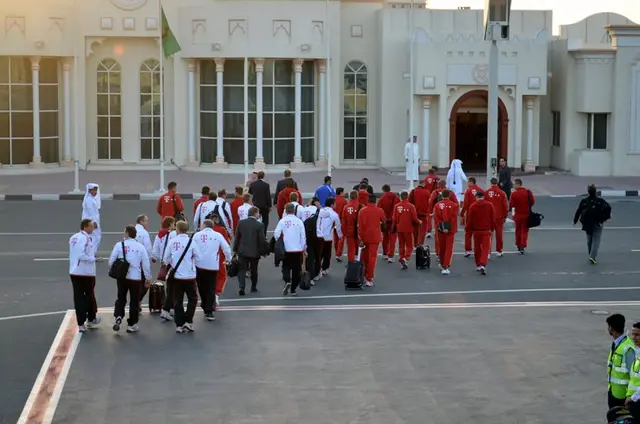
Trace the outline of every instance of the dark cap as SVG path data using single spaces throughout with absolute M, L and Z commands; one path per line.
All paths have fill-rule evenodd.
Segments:
M 632 416 L 627 408 L 619 406 L 613 408 L 608 411 L 606 416 L 608 424 L 635 424 Z

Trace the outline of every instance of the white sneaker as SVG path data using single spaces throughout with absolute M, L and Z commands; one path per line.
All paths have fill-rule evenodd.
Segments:
M 450 275 L 450 270 L 448 269 L 442 269 L 441 274 L 444 275 Z
M 497 252 L 497 256 L 499 257 L 503 257 L 503 252 Z
M 172 315 L 168 312 L 164 310 L 162 310 L 160 316 L 161 320 L 164 322 L 173 321 L 173 319 Z
M 471 256 L 473 252 L 470 251 L 466 251 L 464 257 L 467 258 Z
M 183 327 L 176 327 L 176 333 L 184 333 L 185 331 Z
M 487 257 L 487 259 L 490 259 L 491 258 L 491 254 L 490 253 Z
M 321 274 L 324 276 L 328 275 L 329 271 L 328 269 L 327 270 L 323 270 L 322 269 Z
M 387 262 L 390 263 L 394 263 L 395 261 L 394 257 L 388 257 Z
M 383 255 L 382 258 L 383 261 L 386 260 L 390 259 L 385 255 Z
M 79 333 L 83 333 L 87 331 L 87 327 L 84 325 L 80 325 L 82 326 L 78 326 L 78 329 Z
M 182 328 L 183 328 L 183 331 L 188 332 L 194 332 L 193 324 L 189 323 L 185 323 Z
M 431 233 L 427 233 L 426 236 L 426 238 L 430 239 L 432 237 Z
M 322 273 L 321 271 L 313 280 L 313 281 L 317 281 L 316 282 L 320 280 L 321 279 L 323 274 Z
M 93 321 L 87 321 L 86 326 L 86 327 L 90 329 L 95 327 L 100 324 L 101 320 L 101 317 L 97 316 L 96 317 Z
M 366 280 L 368 281 L 365 282 L 365 286 L 368 287 L 373 287 L 374 285 L 373 281 Z
M 487 275 L 486 270 L 487 269 L 483 266 L 481 266 L 480 273 L 483 275 Z
M 127 327 L 126 332 L 129 333 L 134 333 L 139 331 L 139 326 L 138 324 L 134 324 Z
M 476 269 L 477 272 L 480 272 L 481 271 L 483 267 L 481 266 L 477 266 Z
M 219 299 L 219 295 L 216 294 L 215 297 L 215 304 L 216 306 L 220 306 Z

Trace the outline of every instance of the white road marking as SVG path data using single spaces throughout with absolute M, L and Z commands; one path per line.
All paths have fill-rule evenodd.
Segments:
M 640 252 L 640 249 L 631 249 L 632 252 Z
M 65 236 L 70 237 L 74 232 L 8 232 L 6 233 L 0 233 L 0 237 L 4 236 L 8 237 L 19 236 Z M 122 235 L 124 231 L 116 231 L 114 232 L 102 232 L 101 235 Z M 268 230 L 267 233 L 271 234 L 274 230 Z M 150 232 L 151 236 L 153 237 L 155 233 Z
M 10 316 L 0 317 L 0 322 L 3 321 L 13 320 L 20 319 L 38 317 L 48 316 L 55 315 L 59 315 L 64 313 L 68 311 L 54 311 L 52 312 L 48 312 L 29 314 Z

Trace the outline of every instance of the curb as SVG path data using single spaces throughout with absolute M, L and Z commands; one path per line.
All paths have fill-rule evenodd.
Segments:
M 61 194 L 0 194 L 0 201 L 52 201 L 65 200 L 82 201 L 84 197 L 84 193 L 77 194 L 73 193 Z M 101 193 L 102 200 L 128 200 L 132 201 L 145 200 L 156 200 L 161 195 L 158 193 L 142 193 L 136 194 L 128 193 L 123 193 L 111 194 Z M 603 190 L 597 192 L 598 196 L 607 197 L 640 197 L 640 190 Z M 536 197 L 567 198 L 576 198 L 585 196 L 584 192 L 583 194 L 558 195 L 536 195 Z M 179 193 L 180 197 L 185 200 L 192 200 L 200 197 L 201 193 Z M 303 199 L 310 199 L 315 193 L 302 193 Z M 229 194 L 226 199 L 230 200 L 235 198 L 234 194 Z M 383 193 L 375 193 L 376 197 L 380 197 Z

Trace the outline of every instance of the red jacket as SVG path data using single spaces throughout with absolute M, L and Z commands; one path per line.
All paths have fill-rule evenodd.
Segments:
M 230 240 L 230 236 L 225 227 L 221 225 L 217 224 L 214 224 L 213 230 L 223 235 L 224 238 L 229 244 Z M 224 255 L 221 255 L 221 259 L 224 259 Z
M 369 195 L 368 191 L 364 190 L 358 190 L 358 203 L 364 206 L 368 205 L 369 201 Z
M 509 209 L 507 200 L 506 195 L 503 190 L 496 185 L 492 185 L 489 189 L 485 191 L 485 199 L 493 205 L 495 213 L 496 220 L 504 220 L 508 215 L 508 209 Z
M 437 189 L 431 193 L 429 201 L 429 210 L 430 214 L 433 214 L 434 209 L 435 205 L 437 202 L 437 197 L 446 189 L 444 188 L 439 188 Z M 450 200 L 457 204 L 459 204 L 458 200 L 454 192 L 450 191 Z
M 450 229 L 449 233 L 455 234 L 458 230 L 458 226 L 459 204 L 455 202 L 450 199 L 444 199 L 437 203 L 434 208 L 434 220 L 437 229 L 441 222 L 450 222 Z
M 342 212 L 345 206 L 347 205 L 348 201 L 343 195 L 337 195 L 335 199 L 335 210 L 339 217 L 341 218 L 342 216 Z
M 206 201 L 208 201 L 209 197 L 208 195 L 202 195 L 200 198 L 196 199 L 193 206 L 194 208 L 194 215 L 195 215 L 198 205 Z
M 242 197 L 237 197 L 231 202 L 230 203 L 231 215 L 233 223 L 234 229 L 233 227 L 234 233 L 237 228 L 238 223 L 239 221 L 238 210 L 240 206 L 244 203 Z
M 392 221 L 392 225 L 396 233 L 412 233 L 415 226 L 421 223 L 417 216 L 416 209 L 408 200 L 400 201 L 394 208 L 394 212 Z
M 461 217 L 465 217 L 468 212 L 470 206 L 477 200 L 476 193 L 483 190 L 477 185 L 475 184 L 469 187 L 468 187 L 464 194 L 464 198 L 463 207 L 461 213 Z
M 361 209 L 358 215 L 358 238 L 366 244 L 379 244 L 382 240 L 382 236 L 381 225 L 387 220 L 384 211 L 375 204 L 370 204 Z
M 531 191 L 523 187 L 520 187 L 513 191 L 510 198 L 509 207 L 515 210 L 514 215 L 522 217 L 528 216 L 530 212 L 530 206 L 535 205 L 535 199 Z
M 430 215 L 429 204 L 431 194 L 430 190 L 426 187 L 418 185 L 415 189 L 410 192 L 409 201 L 415 206 L 417 215 L 419 219 L 425 218 Z
M 298 203 L 303 205 L 303 200 L 300 192 L 294 188 L 286 188 L 280 192 L 278 196 L 277 203 L 277 212 L 279 217 L 282 217 L 284 212 L 285 207 L 290 201 L 290 193 L 297 193 L 298 197 Z
M 358 211 L 361 207 L 357 199 L 355 200 L 350 200 L 343 210 L 341 218 L 342 231 L 345 237 L 353 239 L 357 238 L 356 229 L 356 215 Z
M 156 211 L 162 218 L 167 217 L 174 217 L 180 212 L 184 212 L 184 207 L 183 202 L 180 196 L 174 191 L 170 191 L 165 194 L 161 195 L 158 200 L 157 205 Z M 175 195 L 175 206 L 172 199 Z
M 430 192 L 432 192 L 436 190 L 440 181 L 440 177 L 439 179 L 435 174 L 433 175 L 428 175 L 424 180 L 426 188 L 428 188 Z
M 492 231 L 495 229 L 496 217 L 493 205 L 488 201 L 484 199 L 477 199 L 470 207 L 467 213 L 467 221 L 465 229 L 468 228 L 472 231 Z
M 383 194 L 377 202 L 377 206 L 383 210 L 385 215 L 386 220 L 388 225 L 390 225 L 393 217 L 394 206 L 400 202 L 399 196 L 392 192 L 388 192 Z

